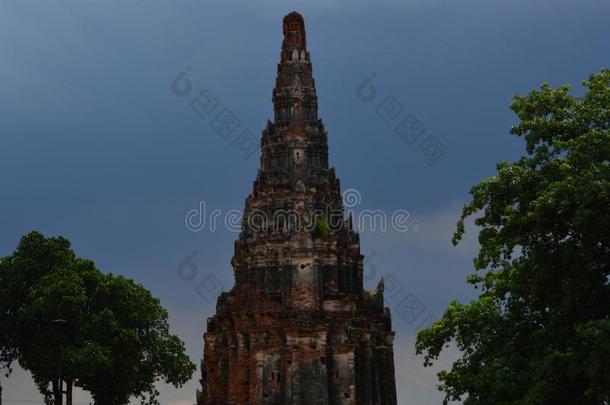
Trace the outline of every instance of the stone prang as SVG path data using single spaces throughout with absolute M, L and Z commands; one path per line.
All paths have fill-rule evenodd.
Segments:
M 197 405 L 253 404 L 278 405 L 395 405 L 396 401 L 391 320 L 389 309 L 384 307 L 382 281 L 372 290 L 363 290 L 363 262 L 358 234 L 353 229 L 351 218 L 345 219 L 339 181 L 333 168 L 328 167 L 327 133 L 317 114 L 318 103 L 303 18 L 294 11 L 283 19 L 284 37 L 273 96 L 274 121 L 268 123 L 262 134 L 260 166 L 251 193 L 246 199 L 241 231 L 231 263 L 235 278 L 235 286 L 218 297 L 215 316 L 209 318 L 204 339 L 204 357 L 202 364 L 201 390 L 197 392 Z

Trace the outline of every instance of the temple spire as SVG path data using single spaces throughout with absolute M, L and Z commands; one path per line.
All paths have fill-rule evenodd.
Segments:
M 306 49 L 306 36 L 303 17 L 298 12 L 292 12 L 283 18 L 283 29 L 284 39 L 282 47 L 284 49 Z
M 303 126 L 315 125 L 317 121 L 317 98 L 310 59 L 310 55 L 306 48 L 306 35 L 303 17 L 298 12 L 292 12 L 283 19 L 283 38 L 280 62 L 278 66 L 276 83 L 273 93 L 275 123 L 281 126 L 291 126 L 299 121 Z
M 231 263 L 236 285 L 218 296 L 215 315 L 207 322 L 201 389 L 197 395 L 197 405 L 332 405 L 341 404 L 396 405 L 396 397 L 390 312 L 384 305 L 382 284 L 375 290 L 363 290 L 363 257 L 351 217 L 349 227 L 342 226 L 344 213 L 340 185 L 333 168 L 329 168 L 327 134 L 321 121 L 317 117 L 317 101 L 303 19 L 298 13 L 290 13 L 283 20 L 284 37 L 273 97 L 276 121 L 268 122 L 261 139 L 261 164 L 251 193 L 246 199 L 241 231 L 234 245 L 235 250 Z

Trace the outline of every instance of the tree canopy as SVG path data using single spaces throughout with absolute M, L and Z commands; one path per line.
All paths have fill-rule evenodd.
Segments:
M 77 257 L 64 237 L 47 238 L 36 231 L 24 236 L 13 254 L 0 260 L 0 359 L 7 369 L 14 360 L 31 372 L 39 389 L 47 401 L 57 405 L 62 403 L 62 387 L 65 382 L 70 403 L 72 385 L 80 386 L 90 392 L 98 405 L 119 405 L 128 403 L 130 397 L 140 397 L 143 402 L 156 403 L 155 384 L 160 380 L 179 386 L 189 380 L 195 368 L 186 355 L 182 340 L 170 334 L 167 313 L 156 299 L 145 288 L 131 280 L 110 274 L 102 274 L 92 261 Z
M 417 351 L 425 355 L 425 365 L 431 365 L 448 344 L 453 343 L 462 353 L 451 369 L 439 372 L 440 388 L 445 394 L 445 402 L 463 399 L 465 404 L 610 404 L 610 70 L 605 69 L 583 82 L 586 92 L 582 97 L 571 96 L 568 86 L 553 88 L 547 84 L 525 96 L 516 96 L 511 107 L 520 120 L 510 132 L 524 139 L 527 148 L 524 156 L 514 163 L 501 162 L 497 166 L 497 174 L 471 188 L 472 201 L 465 206 L 453 240 L 454 244 L 459 242 L 464 232 L 464 219 L 474 215 L 479 229 L 480 251 L 474 261 L 476 271 L 467 281 L 480 290 L 479 298 L 467 304 L 452 302 L 440 320 L 418 334 Z

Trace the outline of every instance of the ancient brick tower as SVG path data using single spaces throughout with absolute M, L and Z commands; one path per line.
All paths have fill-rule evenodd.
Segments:
M 352 228 L 350 220 L 344 221 L 340 184 L 333 168 L 328 167 L 327 133 L 317 114 L 317 98 L 303 20 L 298 13 L 292 12 L 283 19 L 284 38 L 273 97 L 275 122 L 269 122 L 262 135 L 260 167 L 251 193 L 246 200 L 242 228 L 232 261 L 235 277 L 235 288 L 219 296 L 215 316 L 208 319 L 207 331 L 204 335 L 204 359 L 202 363 L 202 390 L 197 393 L 197 405 L 251 404 L 288 405 L 396 405 L 393 354 L 393 336 L 389 310 L 383 306 L 383 281 L 373 291 L 363 290 L 363 257 L 360 252 L 359 238 Z

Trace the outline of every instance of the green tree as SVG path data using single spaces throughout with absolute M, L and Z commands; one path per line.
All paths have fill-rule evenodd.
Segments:
M 80 386 L 90 391 L 98 405 L 119 405 L 128 403 L 130 396 L 140 397 L 143 402 L 156 403 L 155 383 L 161 380 L 179 386 L 189 379 L 195 368 L 184 352 L 184 344 L 169 332 L 167 313 L 148 291 L 131 280 L 101 273 L 92 261 L 78 258 L 70 248 L 70 244 L 65 238 L 46 238 L 35 231 L 23 237 L 15 252 L 0 261 L 0 332 L 2 339 L 0 346 L 0 358 L 7 369 L 14 360 L 31 373 L 46 402 L 56 405 L 62 404 L 64 390 L 69 405 L 73 386 Z
M 471 188 L 472 201 L 464 207 L 453 241 L 457 244 L 464 232 L 464 219 L 477 214 L 475 222 L 480 228 L 480 251 L 474 262 L 476 271 L 467 281 L 480 289 L 479 298 L 467 304 L 452 302 L 441 319 L 418 334 L 417 351 L 425 355 L 425 365 L 430 365 L 447 345 L 453 342 L 462 353 L 450 370 L 439 372 L 440 388 L 445 394 L 445 401 L 464 399 L 464 404 L 610 404 L 610 70 L 605 69 L 583 82 L 587 92 L 581 97 L 570 96 L 568 85 L 553 89 L 547 84 L 525 96 L 516 96 L 511 107 L 521 121 L 510 132 L 525 139 L 527 153 L 515 163 L 497 164 L 497 174 Z
M 47 398 L 52 395 L 55 404 L 62 404 L 62 392 L 66 392 L 66 404 L 72 405 L 72 391 L 74 384 L 80 377 L 79 372 L 89 367 L 90 359 L 83 355 L 84 350 L 90 342 L 92 330 L 87 328 L 92 313 L 90 297 L 94 296 L 102 279 L 102 275 L 95 267 L 93 261 L 76 258 L 69 267 L 56 269 L 32 286 L 27 300 L 18 313 L 20 365 L 24 368 L 30 370 L 39 389 Z
M 70 314 L 68 300 L 76 298 L 76 292 L 70 291 L 74 279 L 70 278 L 68 270 L 72 268 L 77 259 L 70 247 L 69 241 L 64 238 L 46 238 L 38 232 L 32 232 L 22 238 L 14 254 L 0 259 L 0 331 L 2 338 L 0 345 L 0 358 L 10 374 L 10 365 L 17 360 L 21 366 L 31 371 L 37 386 L 49 403 L 51 396 L 56 404 L 60 404 L 62 400 L 62 386 L 66 376 L 64 372 L 68 367 L 67 351 L 62 345 L 75 337 L 71 334 L 75 326 L 72 322 L 71 330 L 67 330 L 65 323 Z M 41 296 L 42 292 L 61 298 L 51 306 L 44 308 L 39 304 L 48 297 Z M 71 296 L 64 299 L 60 290 L 66 291 L 66 286 Z M 59 282 L 55 286 L 53 280 Z M 69 312 L 61 313 L 64 309 Z
M 92 315 L 86 327 L 89 339 L 83 352 L 84 366 L 76 384 L 91 392 L 97 405 L 116 405 L 127 404 L 131 396 L 141 397 L 143 403 L 156 403 L 155 383 L 161 380 L 179 387 L 191 378 L 196 366 L 186 357 L 184 345 L 177 337 L 170 334 L 168 323 L 168 314 L 148 291 L 131 280 L 106 274 L 91 300 Z

